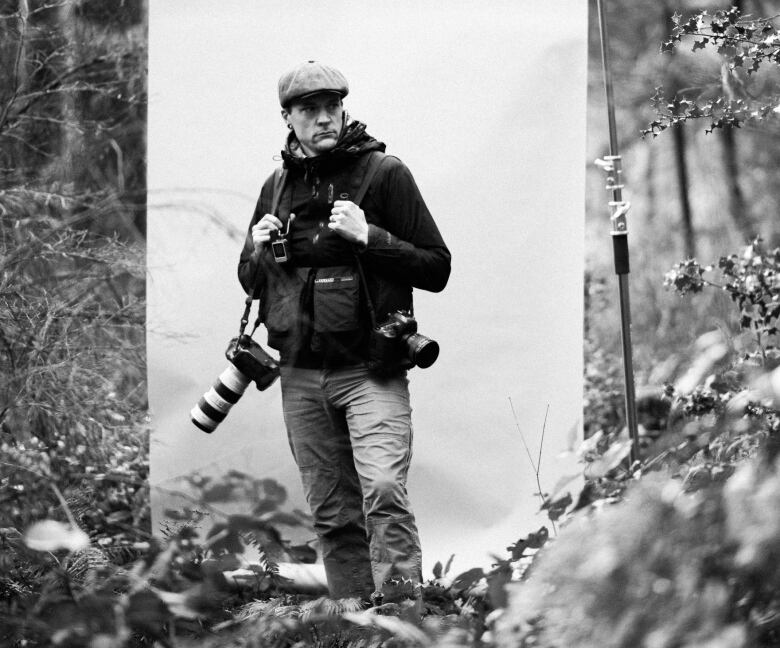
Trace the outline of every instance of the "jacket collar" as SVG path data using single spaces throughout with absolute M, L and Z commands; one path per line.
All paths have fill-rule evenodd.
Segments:
M 366 125 L 361 122 L 355 120 L 347 123 L 342 132 L 335 147 L 322 155 L 311 157 L 306 157 L 293 131 L 289 133 L 287 139 L 285 147 L 281 154 L 285 168 L 303 170 L 305 177 L 309 177 L 313 171 L 319 173 L 320 170 L 341 166 L 344 162 L 355 159 L 367 152 L 377 150 L 384 152 L 386 145 L 366 133 Z

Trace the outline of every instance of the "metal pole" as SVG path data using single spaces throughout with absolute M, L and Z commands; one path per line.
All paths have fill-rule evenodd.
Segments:
M 612 200 L 608 202 L 611 213 L 611 231 L 615 271 L 618 276 L 621 322 L 621 332 L 623 363 L 625 380 L 625 404 L 627 425 L 631 441 L 631 465 L 639 459 L 639 450 L 631 336 L 631 323 L 628 277 L 630 270 L 629 263 L 628 234 L 626 214 L 630 205 L 622 198 L 622 160 L 619 154 L 615 116 L 613 88 L 609 57 L 607 24 L 602 0 L 596 0 L 599 19 L 603 71 L 607 103 L 610 155 L 596 162 L 607 172 L 606 189 L 612 193 Z

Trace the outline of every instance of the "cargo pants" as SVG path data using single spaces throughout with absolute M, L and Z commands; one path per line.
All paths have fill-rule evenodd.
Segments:
M 367 600 L 387 593 L 400 582 L 419 593 L 421 578 L 421 551 L 418 533 L 407 495 L 406 482 L 412 450 L 412 431 L 408 384 L 405 374 L 384 378 L 376 377 L 363 365 L 337 369 L 309 369 L 282 367 L 281 380 L 284 418 L 292 452 L 301 474 L 303 485 L 320 542 L 330 595 L 334 598 L 357 597 Z

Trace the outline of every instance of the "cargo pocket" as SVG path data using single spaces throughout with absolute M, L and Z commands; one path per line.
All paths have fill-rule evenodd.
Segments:
M 335 266 L 318 269 L 313 285 L 313 328 L 316 333 L 333 333 L 353 331 L 359 329 L 359 278 L 355 268 L 351 266 Z
M 264 299 L 261 299 L 261 307 L 263 314 L 262 320 L 265 324 L 267 329 L 277 335 L 286 335 L 297 327 L 300 317 L 299 311 L 301 295 L 305 282 L 299 271 L 288 273 L 279 273 L 269 282 L 264 295 Z

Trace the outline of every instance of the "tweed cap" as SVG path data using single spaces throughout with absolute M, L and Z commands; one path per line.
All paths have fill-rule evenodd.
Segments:
M 348 94 L 348 83 L 343 74 L 333 67 L 314 61 L 307 61 L 296 66 L 284 74 L 279 80 L 278 86 L 279 100 L 282 107 L 288 106 L 293 100 L 298 99 L 321 92 L 334 92 L 343 97 Z

